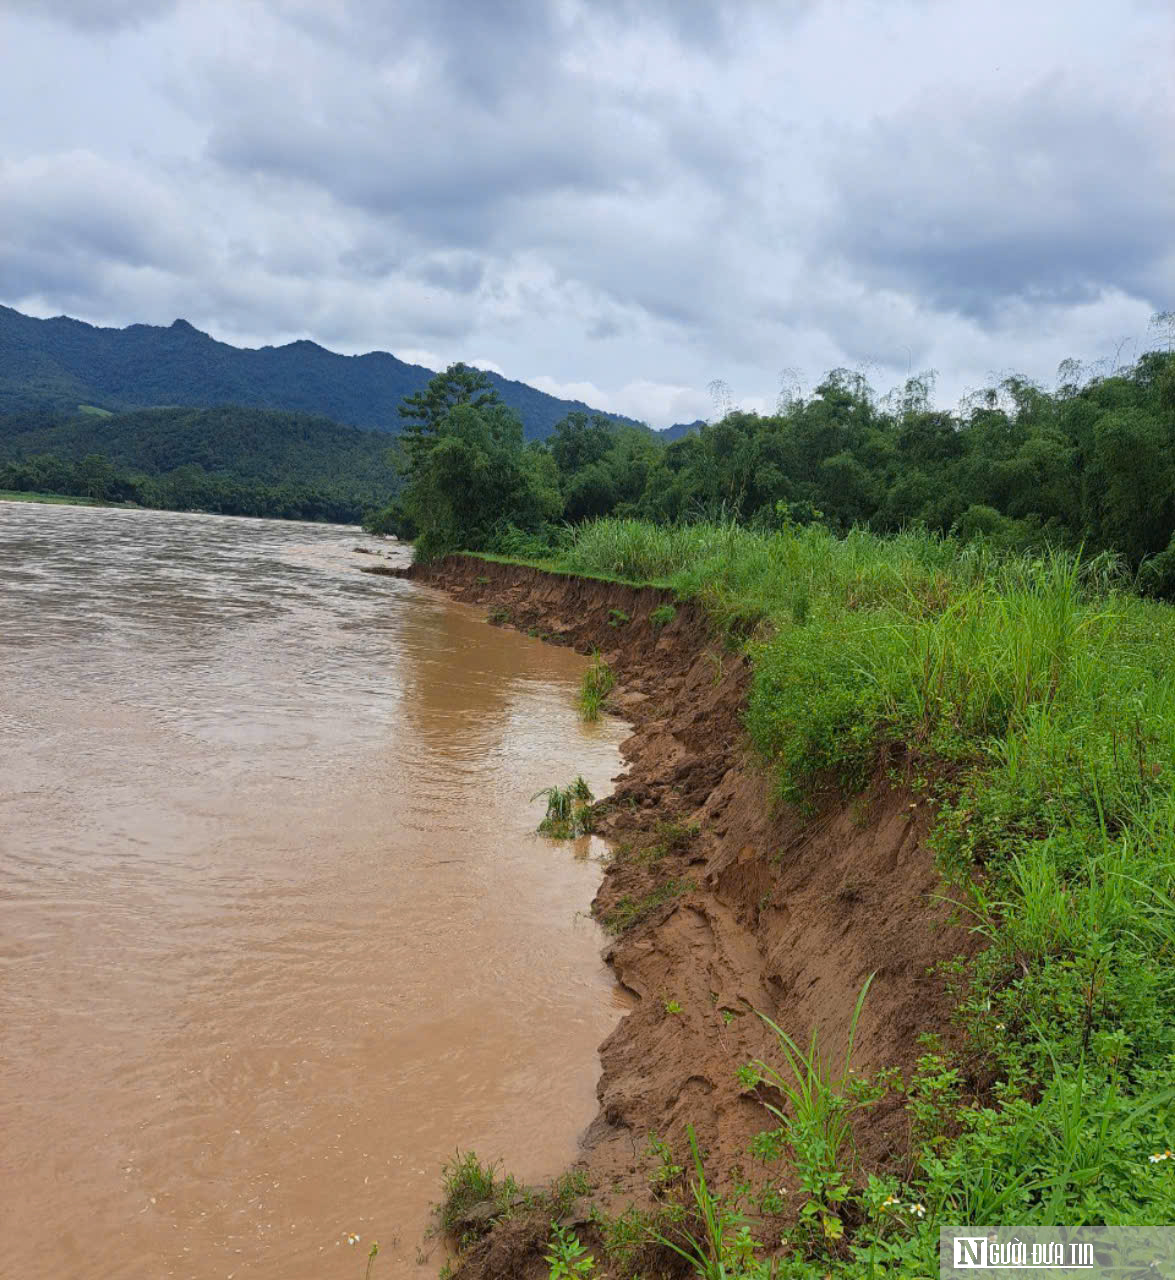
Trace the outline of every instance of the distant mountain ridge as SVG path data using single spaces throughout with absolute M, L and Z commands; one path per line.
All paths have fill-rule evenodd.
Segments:
M 151 407 L 209 407 L 230 405 L 317 414 L 351 426 L 393 432 L 400 430 L 398 407 L 404 398 L 422 389 L 436 372 L 378 350 L 354 357 L 338 354 L 305 339 L 277 347 L 239 348 L 214 339 L 180 318 L 168 327 L 134 324 L 122 329 L 97 327 L 65 316 L 41 320 L 0 305 L 0 414 L 50 409 L 73 412 L 83 403 L 118 412 Z M 571 412 L 600 412 L 582 402 L 553 397 L 523 383 L 489 372 L 488 376 L 503 401 L 519 412 L 527 439 L 544 439 L 561 419 Z M 613 422 L 640 425 L 622 415 L 605 413 Z M 668 430 L 682 434 L 682 425 Z

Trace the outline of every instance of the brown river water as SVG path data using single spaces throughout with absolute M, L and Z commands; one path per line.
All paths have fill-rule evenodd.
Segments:
M 595 843 L 561 844 L 536 837 L 536 790 L 582 773 L 599 795 L 619 769 L 619 723 L 581 724 L 574 703 L 584 658 L 486 624 L 481 613 L 407 582 L 360 573 L 356 544 L 390 549 L 352 529 L 204 516 L 0 502 L 0 1277 L 160 1277 L 361 1280 L 370 1241 L 381 1242 L 372 1277 L 435 1276 L 444 1254 L 425 1234 L 442 1164 L 458 1146 L 497 1158 L 523 1180 L 559 1172 L 595 1111 L 596 1049 L 625 1006 L 600 958 L 601 934 L 585 914 L 600 876 Z

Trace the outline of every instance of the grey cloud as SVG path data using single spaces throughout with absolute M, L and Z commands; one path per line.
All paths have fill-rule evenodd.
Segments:
M 486 277 L 486 262 L 481 258 L 466 251 L 431 255 L 415 265 L 413 273 L 420 279 L 444 289 L 463 294 L 472 293 L 480 287 Z
M 325 72 L 300 91 L 282 64 L 266 72 L 251 59 L 217 66 L 209 103 L 213 116 L 207 154 L 229 171 L 274 174 L 316 185 L 346 204 L 396 219 L 426 239 L 453 244 L 490 243 L 505 219 L 517 220 L 520 205 L 539 194 L 623 192 L 633 198 L 665 186 L 676 170 L 694 171 L 734 194 L 749 168 L 743 139 L 695 87 L 667 88 L 651 77 L 617 91 L 594 80 L 591 68 L 564 66 L 560 55 L 585 23 L 634 8 L 620 1 L 584 6 L 581 19 L 557 22 L 560 6 L 547 3 L 467 5 L 463 0 L 418 0 L 389 9 L 354 0 L 330 23 L 337 45 L 378 65 L 378 82 L 341 83 Z M 704 6 L 666 3 L 640 8 L 643 21 L 661 13 L 660 37 L 671 51 L 673 30 L 687 28 L 700 40 L 717 22 Z M 321 13 L 296 7 L 291 17 L 302 28 L 321 32 L 326 22 Z M 650 56 L 660 52 L 657 40 L 650 41 Z
M 1057 79 L 1012 102 L 974 101 L 960 113 L 943 93 L 924 100 L 914 109 L 873 126 L 837 161 L 837 214 L 824 245 L 881 284 L 913 290 L 941 307 L 962 311 L 988 322 L 1006 298 L 1072 305 L 1087 302 L 1110 287 L 1145 296 L 1156 286 L 1156 266 L 1168 250 L 1175 217 L 1175 168 L 1161 132 L 1162 105 L 1156 104 L 1154 127 L 1140 130 L 1138 117 L 1092 99 L 1080 86 Z
M 33 17 L 48 17 L 88 31 L 114 31 L 160 17 L 175 8 L 177 0 L 0 0 L 0 10 Z
M 5 199 L 0 204 L 0 238 L 29 252 L 64 257 L 92 257 L 123 263 L 130 266 L 180 270 L 193 264 L 192 237 L 179 229 L 178 207 L 166 189 L 88 152 L 67 152 L 30 163 L 0 167 Z
M 601 317 L 592 324 L 587 331 L 587 335 L 591 340 L 600 341 L 619 336 L 623 331 L 622 325 L 613 317 Z

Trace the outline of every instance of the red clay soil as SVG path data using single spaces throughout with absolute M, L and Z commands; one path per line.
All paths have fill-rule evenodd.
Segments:
M 775 1125 L 759 1094 L 744 1090 L 735 1068 L 755 1058 L 779 1062 L 778 1048 L 755 1011 L 763 1012 L 803 1045 L 815 1030 L 821 1046 L 842 1063 L 855 1002 L 870 973 L 875 975 L 857 1031 L 853 1063 L 859 1073 L 895 1066 L 907 1074 L 920 1054 L 919 1032 L 949 1033 L 950 1000 L 933 966 L 975 948 L 971 936 L 948 923 L 949 908 L 935 898 L 941 882 L 924 839 L 933 814 L 916 796 L 884 785 L 847 803 L 837 798 L 812 817 L 773 803 L 768 779 L 747 746 L 742 717 L 751 673 L 747 659 L 727 651 L 699 607 L 677 603 L 674 620 L 657 630 L 648 615 L 673 598 L 667 593 L 456 556 L 406 571 L 406 576 L 493 611 L 490 619 L 605 658 L 618 676 L 611 702 L 634 729 L 621 748 L 628 768 L 618 779 L 600 828 L 615 850 L 592 908 L 603 924 L 670 883 L 683 891 L 654 906 L 610 942 L 605 954 L 619 982 L 640 998 L 601 1046 L 600 1111 L 584 1136 L 580 1162 L 594 1186 L 592 1198 L 610 1212 L 650 1203 L 648 1134 L 660 1135 L 684 1163 L 686 1124 L 694 1125 L 711 1180 L 728 1185 L 739 1171 L 762 1178 L 746 1147 L 753 1134 Z M 467 1278 L 547 1276 L 541 1255 L 549 1224 L 545 1221 L 509 1223 L 471 1251 L 456 1275 Z M 903 1172 L 909 1136 L 907 1116 L 896 1098 L 869 1112 L 856 1133 L 861 1169 Z

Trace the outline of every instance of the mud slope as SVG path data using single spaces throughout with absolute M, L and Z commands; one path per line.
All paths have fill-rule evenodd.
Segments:
M 635 728 L 622 747 L 628 769 L 617 781 L 602 828 L 616 851 L 593 906 L 604 925 L 643 909 L 643 917 L 615 937 L 605 952 L 619 981 L 641 998 L 601 1047 L 600 1112 L 585 1135 L 583 1159 L 600 1202 L 613 1209 L 648 1199 L 646 1139 L 654 1131 L 682 1152 L 686 1123 L 694 1125 L 713 1175 L 751 1168 L 746 1141 L 772 1122 L 758 1099 L 742 1090 L 734 1069 L 754 1057 L 779 1058 L 755 1010 L 762 1011 L 802 1042 L 816 1029 L 822 1045 L 842 1055 L 854 1004 L 870 973 L 876 974 L 858 1030 L 854 1063 L 858 1070 L 914 1064 L 919 1031 L 946 1029 L 949 1003 L 941 980 L 927 972 L 938 962 L 972 949 L 968 934 L 946 924 L 948 909 L 934 898 L 940 881 L 923 840 L 931 815 L 912 795 L 886 788 L 806 817 L 772 804 L 769 785 L 747 747 L 741 717 L 750 678 L 748 661 L 726 650 L 699 609 L 687 604 L 659 631 L 650 616 L 671 594 L 459 557 L 407 570 L 409 577 L 486 608 L 492 619 L 607 658 L 619 680 L 611 702 Z M 900 1168 L 905 1154 L 908 1122 L 896 1105 L 881 1105 L 857 1135 L 865 1168 Z M 530 1275 L 523 1257 L 489 1259 L 486 1245 L 460 1275 Z

